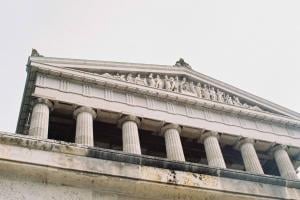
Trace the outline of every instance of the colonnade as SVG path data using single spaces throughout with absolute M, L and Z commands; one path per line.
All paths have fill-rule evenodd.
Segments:
M 48 134 L 49 114 L 53 106 L 49 100 L 38 98 L 33 108 L 32 113 L 29 131 L 29 135 L 42 139 L 48 139 Z M 79 107 L 74 112 L 74 116 L 76 119 L 76 133 L 75 142 L 79 144 L 90 146 L 94 146 L 93 131 L 93 121 L 96 117 L 96 113 L 92 108 L 84 107 Z M 140 120 L 135 116 L 128 115 L 121 118 L 118 124 L 122 129 L 123 151 L 128 153 L 141 155 L 141 149 L 138 129 L 140 125 Z M 181 128 L 178 124 L 166 124 L 161 128 L 161 132 L 164 136 L 167 155 L 167 158 L 171 160 L 185 162 L 185 157 L 180 138 Z M 219 142 L 219 136 L 218 132 L 208 131 L 201 136 L 202 143 L 203 142 L 209 167 L 226 168 L 226 166 Z M 242 138 L 237 145 L 237 146 L 241 153 L 246 171 L 257 174 L 264 174 L 263 169 L 257 155 L 254 145 L 254 140 L 250 138 Z M 276 145 L 271 151 L 273 155 L 281 176 L 287 179 L 297 179 L 297 174 L 284 145 Z

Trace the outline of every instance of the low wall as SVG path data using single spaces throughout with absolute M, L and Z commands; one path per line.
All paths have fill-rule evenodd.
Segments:
M 273 176 L 259 175 L 233 170 L 213 168 L 199 164 L 184 162 L 175 162 L 165 159 L 148 156 L 138 156 L 116 151 L 97 148 L 89 148 L 73 144 L 50 140 L 40 140 L 27 136 L 0 132 L 0 199 L 41 199 L 45 200 L 56 199 L 83 199 L 87 200 L 144 199 L 170 199 L 174 200 L 203 199 L 300 199 L 300 181 L 292 181 Z

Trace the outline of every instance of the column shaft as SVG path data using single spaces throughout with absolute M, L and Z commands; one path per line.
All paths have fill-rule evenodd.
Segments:
M 296 172 L 288 154 L 286 150 L 282 148 L 279 148 L 274 151 L 274 157 L 280 173 L 281 177 L 288 179 L 298 179 Z
M 90 146 L 94 146 L 93 127 L 93 119 L 96 117 L 96 113 L 90 108 L 84 107 L 82 107 L 75 110 L 74 114 L 76 117 L 76 132 L 75 141 L 76 143 L 85 145 Z
M 123 151 L 127 153 L 139 154 L 140 155 L 141 153 L 140 142 L 139 140 L 138 127 L 137 123 L 134 121 L 126 121 L 122 123 L 122 131 L 123 147 Z
M 42 139 L 47 139 L 48 137 L 49 116 L 49 106 L 43 103 L 38 103 L 34 105 L 31 117 L 31 121 L 29 131 L 29 135 Z
M 173 160 L 181 161 L 185 161 L 185 157 L 183 151 L 182 145 L 181 143 L 180 136 L 178 128 L 166 128 L 164 132 L 166 149 L 167 157 L 168 159 Z
M 214 134 L 210 134 L 204 138 L 204 145 L 207 158 L 208 162 L 208 165 L 213 167 L 226 168 L 225 162 L 219 144 L 217 136 Z
M 240 149 L 244 163 L 246 171 L 258 174 L 264 174 L 262 167 L 259 160 L 255 149 L 253 143 L 249 142 L 244 142 L 246 143 L 241 144 Z

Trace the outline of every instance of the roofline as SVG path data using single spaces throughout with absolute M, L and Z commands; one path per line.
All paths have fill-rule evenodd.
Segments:
M 101 66 L 105 65 L 114 66 L 125 66 L 144 67 L 148 67 L 153 66 L 165 68 L 168 67 L 173 67 L 173 65 L 169 65 L 151 64 L 138 63 L 126 62 L 106 61 L 100 60 L 84 59 L 64 58 L 53 57 L 35 56 L 31 56 L 29 57 L 30 61 L 35 61 L 33 62 L 41 61 L 45 60 L 50 62 L 51 63 L 71 64 L 79 64 L 93 66 L 101 65 Z
M 30 56 L 28 63 L 32 61 L 37 62 L 42 62 L 62 64 L 66 64 L 85 65 L 88 67 L 92 66 L 96 67 L 97 66 L 123 67 L 130 67 L 147 68 L 152 67 L 164 69 L 168 68 L 172 68 L 175 66 L 171 65 L 148 64 L 139 63 L 123 62 L 108 61 L 94 60 L 84 59 L 62 58 L 52 57 L 34 56 Z M 231 85 L 211 77 L 194 70 L 183 67 L 175 67 L 178 68 L 183 68 L 184 71 L 188 71 L 193 73 L 204 79 L 208 80 L 213 83 L 229 89 L 233 91 L 234 93 L 238 93 L 242 94 L 248 98 L 252 99 L 274 109 L 274 108 L 280 112 L 287 113 L 288 116 L 300 119 L 300 113 L 299 113 L 288 108 L 282 106 L 260 97 L 250 93 Z

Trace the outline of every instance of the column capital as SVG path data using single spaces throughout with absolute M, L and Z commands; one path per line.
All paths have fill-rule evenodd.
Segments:
M 273 156 L 276 151 L 281 150 L 285 150 L 285 152 L 288 148 L 288 146 L 287 145 L 277 144 L 276 145 L 272 147 L 269 151 L 272 156 Z
M 177 124 L 174 124 L 170 123 L 172 124 L 167 124 L 162 127 L 161 129 L 161 133 L 162 135 L 169 129 L 176 129 L 180 135 L 181 131 L 181 127 Z
M 219 141 L 220 136 L 218 132 L 213 131 L 209 131 L 205 132 L 202 136 L 201 134 L 200 141 L 203 143 L 205 139 L 212 136 L 217 138 Z
M 75 109 L 73 114 L 76 119 L 77 115 L 83 112 L 87 112 L 91 114 L 93 118 L 94 119 L 95 119 L 97 115 L 94 109 L 93 109 L 89 107 L 81 106 L 83 107 L 79 107 Z
M 35 99 L 34 99 L 33 103 L 35 104 L 33 105 L 39 104 L 43 104 L 47 105 L 50 110 L 53 110 L 53 103 L 49 100 L 45 98 L 37 98 Z
M 125 115 L 121 117 L 118 121 L 118 126 L 121 127 L 123 123 L 127 122 L 128 121 L 132 121 L 136 123 L 139 128 L 141 123 L 141 122 L 139 118 L 133 115 Z
M 237 143 L 235 146 L 236 149 L 240 149 L 244 144 L 249 143 L 254 145 L 255 141 L 253 138 L 241 138 Z

